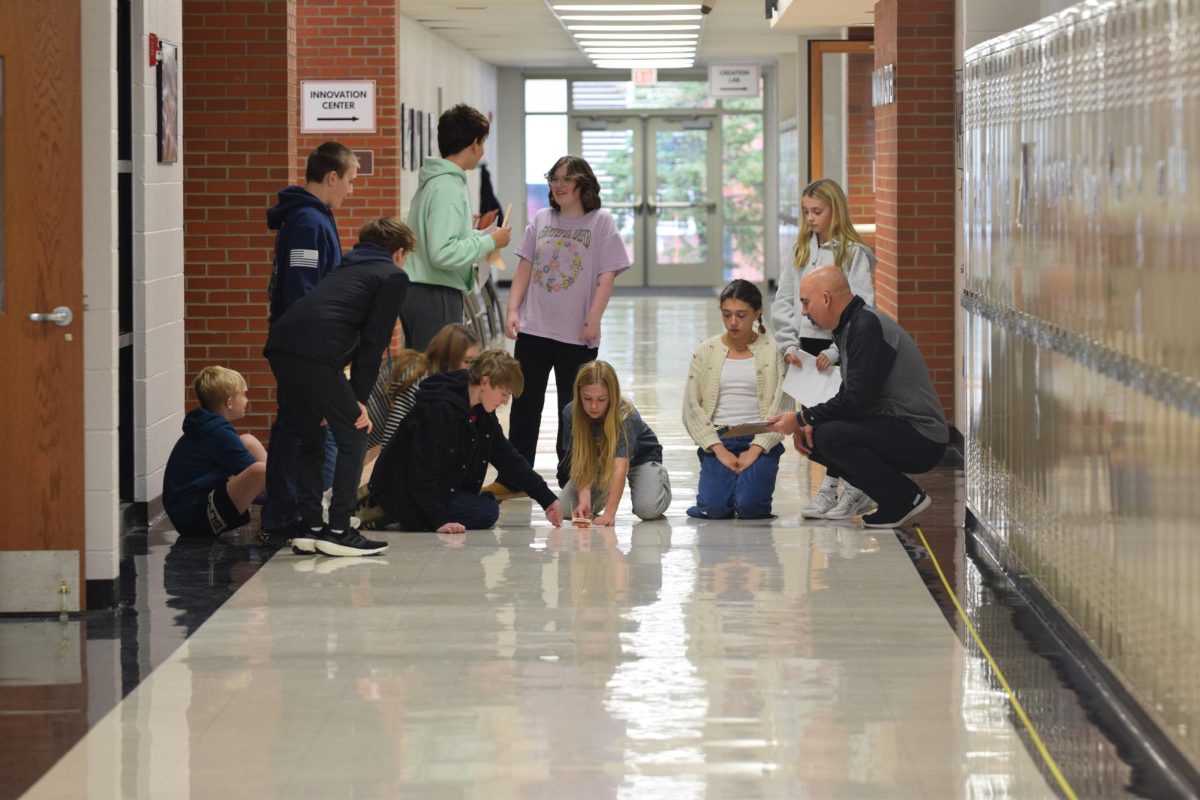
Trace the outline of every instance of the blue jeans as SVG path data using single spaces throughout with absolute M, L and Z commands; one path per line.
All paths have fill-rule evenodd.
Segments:
M 269 443 L 269 465 L 266 488 L 267 499 L 262 509 L 262 526 L 267 529 L 279 529 L 299 521 L 301 517 L 297 495 L 297 465 L 299 460 L 300 442 L 300 433 L 280 409 L 271 428 Z M 336 445 L 331 431 L 325 427 L 325 451 L 323 473 L 323 487 L 328 490 L 332 485 L 337 455 Z
M 780 457 L 784 451 L 783 444 L 778 444 L 769 451 L 762 453 L 750 468 L 737 475 L 722 464 L 712 452 L 698 449 L 700 468 L 696 505 L 688 509 L 687 516 L 716 519 L 724 519 L 736 516 L 742 519 L 767 518 L 771 516 L 772 499 Z M 753 436 L 727 438 L 721 442 L 733 455 L 738 456 L 749 449 Z

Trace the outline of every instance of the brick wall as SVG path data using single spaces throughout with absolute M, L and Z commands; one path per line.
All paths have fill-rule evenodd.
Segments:
M 299 134 L 295 154 L 297 169 L 302 175 L 307 154 L 324 141 L 334 139 L 355 150 L 374 151 L 374 175 L 358 177 L 352 194 L 335 213 L 344 250 L 349 249 L 357 239 L 357 231 L 368 217 L 400 214 L 399 88 L 398 3 L 394 0 L 301 0 L 296 11 L 297 97 L 301 80 L 375 80 L 377 131 L 371 134 Z
M 285 0 L 238 2 L 231 0 L 185 0 L 183 9 L 185 74 L 183 97 L 183 119 L 186 378 L 189 408 L 196 403 L 189 387 L 198 371 L 209 364 L 221 364 L 242 372 L 250 386 L 250 412 L 239 428 L 265 439 L 274 410 L 274 381 L 262 353 L 267 331 L 266 290 L 270 275 L 273 235 L 266 229 L 265 212 L 277 190 L 298 179 L 295 163 L 298 97 L 291 87 L 295 82 L 294 4 Z
M 398 87 L 397 3 L 393 0 L 185 0 L 183 17 L 187 76 L 184 94 L 184 182 L 187 382 L 189 386 L 198 370 L 215 362 L 242 371 L 250 385 L 250 409 L 239 429 L 266 439 L 275 408 L 273 377 L 261 352 L 267 333 L 267 293 L 275 235 L 266 228 L 265 214 L 280 188 L 303 181 L 306 155 L 324 140 L 335 139 L 356 150 L 374 150 L 374 175 L 358 177 L 352 196 L 335 212 L 344 249 L 352 247 L 362 222 L 369 217 L 399 213 Z M 300 134 L 300 80 L 375 80 L 377 132 L 373 134 Z
M 954 378 L 954 203 L 955 181 L 954 146 L 954 0 L 880 0 L 875 7 L 875 66 L 895 65 L 895 102 L 875 109 L 876 145 L 877 298 L 879 307 L 893 316 L 916 340 L 927 362 L 948 417 L 953 420 Z

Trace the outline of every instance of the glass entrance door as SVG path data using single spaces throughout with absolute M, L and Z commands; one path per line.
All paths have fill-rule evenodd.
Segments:
M 571 127 L 571 151 L 580 153 L 591 164 L 601 185 L 603 206 L 613 214 L 634 266 L 617 283 L 628 286 L 716 286 L 721 280 L 722 207 L 720 202 L 720 142 L 716 116 L 680 117 L 676 116 L 614 117 L 578 119 Z
M 651 251 L 647 255 L 651 286 L 717 285 L 721 279 L 721 236 L 719 143 L 715 141 L 713 116 L 692 119 L 652 118 L 647 121 L 646 169 L 648 180 L 646 220 Z

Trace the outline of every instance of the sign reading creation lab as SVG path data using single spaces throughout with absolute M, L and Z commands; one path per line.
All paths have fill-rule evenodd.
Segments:
M 301 133 L 348 132 L 372 133 L 376 131 L 376 114 L 375 110 L 376 86 L 374 81 L 301 81 Z
M 760 67 L 756 64 L 714 64 L 709 66 L 709 76 L 708 87 L 710 96 L 716 98 L 757 97 L 760 93 Z

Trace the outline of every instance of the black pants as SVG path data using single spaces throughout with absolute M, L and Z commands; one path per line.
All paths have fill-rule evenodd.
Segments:
M 809 458 L 827 467 L 828 474 L 833 477 L 842 477 L 873 499 L 881 509 L 893 509 L 908 503 L 921 488 L 903 473 L 922 473 L 931 470 L 940 461 L 947 444 L 934 442 L 917 433 L 907 422 L 891 417 L 876 416 L 857 420 L 838 420 L 821 423 L 814 428 L 814 448 Z
M 520 362 L 524 378 L 524 389 L 520 397 L 513 400 L 510 416 L 509 440 L 518 453 L 532 466 L 535 458 L 549 374 L 554 371 L 557 390 L 557 461 L 561 461 L 565 448 L 561 438 L 561 411 L 571 401 L 575 376 L 582 365 L 597 358 L 598 348 L 569 344 L 543 337 L 520 333 L 516 340 L 515 357 Z M 501 474 L 498 479 L 505 487 L 514 488 L 517 484 L 516 479 Z
M 298 431 L 300 444 L 296 474 L 298 502 L 303 523 L 313 528 L 322 526 L 322 469 L 325 447 L 325 433 L 320 420 L 326 420 L 338 448 L 329 513 L 329 527 L 336 530 L 346 529 L 355 506 L 366 449 L 367 430 L 354 427 L 361 412 L 352 389 L 342 370 L 310 360 L 277 353 L 268 359 L 276 377 L 281 411 Z M 268 458 L 268 484 L 272 466 Z

